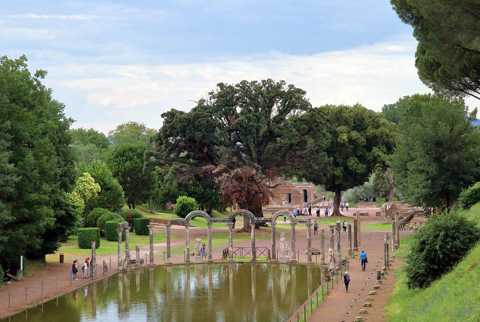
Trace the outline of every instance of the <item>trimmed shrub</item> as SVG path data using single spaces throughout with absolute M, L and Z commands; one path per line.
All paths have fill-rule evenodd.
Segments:
M 120 222 L 115 220 L 113 221 L 107 221 L 105 224 L 105 236 L 108 241 L 118 241 L 118 235 L 117 228 Z M 125 240 L 125 234 L 122 234 L 122 241 Z
M 194 198 L 186 196 L 179 196 L 176 201 L 175 212 L 179 217 L 185 218 L 190 212 L 194 210 L 198 210 L 198 204 L 196 200 Z
M 468 252 L 480 239 L 480 229 L 476 227 L 475 223 L 468 220 L 459 214 L 451 213 L 445 213 L 430 219 L 425 226 L 420 229 L 415 236 L 411 250 L 407 258 L 407 262 L 406 271 L 408 280 L 407 284 L 409 288 L 423 288 L 427 287 L 434 281 L 452 269 Z
M 130 231 L 133 231 L 134 223 L 134 219 L 137 218 L 143 218 L 143 215 L 138 211 L 134 209 L 123 209 L 120 214 L 128 223 L 130 227 Z
M 112 213 L 108 210 L 104 208 L 95 208 L 89 212 L 85 219 L 84 226 L 87 227 L 97 227 L 97 222 L 100 217 L 105 214 L 110 214 Z
M 461 206 L 465 209 L 471 208 L 476 203 L 480 202 L 480 182 L 478 182 L 466 189 L 460 194 L 459 199 Z
M 78 244 L 79 248 L 84 249 L 90 249 L 91 247 L 91 243 L 92 241 L 96 241 L 96 248 L 100 247 L 100 232 L 99 228 L 89 227 L 87 228 L 79 228 L 77 233 L 78 237 Z
M 119 215 L 111 212 L 107 214 L 104 214 L 97 219 L 97 226 L 100 230 L 102 236 L 105 236 L 105 223 L 108 221 L 113 221 L 122 222 L 125 220 Z
M 150 220 L 147 218 L 135 218 L 134 221 L 134 230 L 137 235 L 148 235 L 149 233 L 148 224 L 149 226 Z

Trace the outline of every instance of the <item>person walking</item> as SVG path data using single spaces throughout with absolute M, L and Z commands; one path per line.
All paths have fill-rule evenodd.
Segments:
M 362 268 L 362 271 L 366 271 L 366 267 L 368 262 L 367 252 L 366 254 L 365 250 L 361 250 L 360 255 L 360 260 Z
M 71 276 L 72 280 L 76 280 L 77 278 L 78 269 L 77 264 L 77 260 L 75 259 L 72 264 L 71 271 Z
M 343 276 L 346 293 L 347 292 L 349 291 L 349 286 L 351 279 L 349 274 L 348 271 L 345 271 L 344 276 Z
M 313 226 L 314 230 L 314 236 L 317 236 L 318 234 L 318 223 L 315 221 Z
M 328 211 L 329 213 L 328 208 L 329 207 L 326 207 L 325 210 L 325 217 L 328 217 Z
M 320 207 L 317 207 L 316 210 L 316 216 L 319 217 L 320 217 Z

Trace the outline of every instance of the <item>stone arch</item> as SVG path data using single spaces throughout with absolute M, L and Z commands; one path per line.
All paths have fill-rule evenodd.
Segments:
M 257 221 L 257 219 L 253 213 L 251 211 L 243 209 L 241 209 L 233 212 L 228 216 L 233 227 L 233 223 L 236 216 L 240 215 L 244 217 L 244 220 L 248 217 L 250 221 L 251 227 L 251 245 L 252 261 L 255 262 L 256 260 L 256 244 L 255 225 Z M 232 231 L 232 229 L 230 229 L 230 233 L 229 240 L 230 248 L 233 248 Z
M 185 259 L 188 264 L 190 261 L 190 233 L 189 231 L 190 221 L 197 217 L 202 217 L 206 219 L 208 224 L 207 236 L 208 238 L 208 261 L 211 262 L 212 260 L 212 217 L 207 213 L 200 210 L 196 210 L 191 212 L 186 216 L 184 220 L 185 224 L 186 236 L 186 243 L 185 247 L 186 251 L 186 257 Z
M 294 215 L 287 210 L 281 210 L 273 214 L 272 219 L 271 228 L 272 226 L 272 245 L 271 247 L 272 259 L 278 260 L 276 250 L 276 221 L 278 217 L 283 217 L 285 216 L 290 218 L 291 232 L 291 246 L 290 244 L 292 255 L 291 260 L 295 262 L 296 245 L 296 239 L 295 228 L 297 221 Z
M 188 226 L 190 222 L 190 221 L 197 217 L 202 217 L 206 219 L 209 225 L 210 225 L 212 221 L 212 217 L 206 212 L 201 210 L 194 210 L 196 211 L 191 211 L 185 218 L 185 222 Z
M 255 225 L 257 219 L 255 215 L 250 211 L 245 209 L 239 209 L 241 210 L 237 210 L 229 214 L 229 219 L 233 222 L 235 218 L 235 217 L 240 215 L 244 217 L 248 217 L 251 225 Z

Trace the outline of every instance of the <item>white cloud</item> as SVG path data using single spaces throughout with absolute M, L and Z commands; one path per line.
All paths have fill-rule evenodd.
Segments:
M 397 42 L 380 44 L 343 51 L 328 52 L 307 56 L 300 56 L 277 54 L 261 57 L 240 58 L 206 63 L 159 65 L 79 65 L 62 66 L 63 72 L 71 72 L 73 77 L 62 81 L 63 86 L 83 92 L 90 104 L 102 106 L 106 108 L 122 108 L 126 109 L 147 106 L 154 106 L 166 109 L 172 106 L 191 106 L 193 101 L 202 97 L 219 82 L 235 82 L 245 79 L 249 80 L 269 78 L 282 79 L 306 90 L 313 105 L 330 103 L 335 104 L 353 104 L 358 102 L 377 110 L 384 104 L 392 102 L 405 95 L 417 92 L 425 92 L 426 88 L 418 79 L 414 63 L 415 42 Z
M 9 18 L 20 19 L 43 20 L 51 20 L 74 21 L 85 21 L 92 20 L 98 17 L 94 15 L 76 14 L 66 14 L 62 15 L 56 14 L 47 14 L 27 13 L 20 14 L 10 15 L 6 16 Z

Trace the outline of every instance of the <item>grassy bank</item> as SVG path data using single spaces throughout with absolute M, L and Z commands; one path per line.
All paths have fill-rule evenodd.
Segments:
M 480 244 L 478 244 L 454 269 L 435 282 L 429 288 L 411 290 L 406 287 L 406 275 L 402 268 L 396 271 L 397 280 L 394 292 L 386 309 L 389 322 L 450 322 L 454 321 L 475 322 L 480 321 L 480 292 L 479 288 L 480 282 Z M 480 225 L 480 203 L 462 213 Z M 397 257 L 405 258 L 408 253 L 412 238 L 403 241 Z

